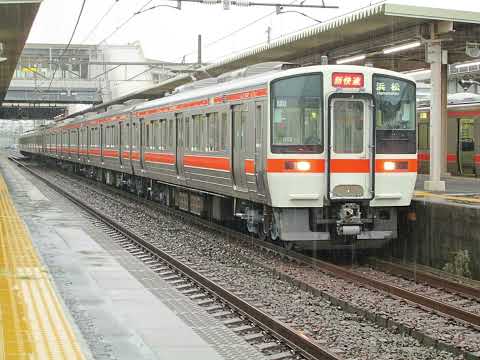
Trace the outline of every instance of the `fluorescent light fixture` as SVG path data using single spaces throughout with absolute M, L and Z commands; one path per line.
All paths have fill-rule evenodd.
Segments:
M 457 69 L 462 68 L 466 68 L 472 66 L 478 66 L 480 65 L 480 61 L 476 62 L 474 62 L 459 64 L 455 66 Z
M 419 47 L 421 44 L 420 40 L 415 42 L 409 43 L 393 47 L 383 49 L 383 54 L 389 54 L 398 52 L 414 48 Z
M 360 54 L 362 55 L 358 55 L 341 59 L 337 60 L 336 63 L 337 64 L 343 64 L 355 62 L 362 60 L 363 60 L 367 57 L 366 56 L 365 54 Z
M 429 69 L 417 69 L 419 70 L 415 70 L 403 73 L 406 75 L 422 75 L 430 73 L 432 71 Z
M 6 57 L 0 56 L 0 62 L 4 62 L 8 60 Z

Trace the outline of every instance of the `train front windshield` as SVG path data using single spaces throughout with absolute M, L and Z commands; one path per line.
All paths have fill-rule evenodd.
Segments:
M 373 80 L 373 90 L 375 99 L 376 113 L 376 152 L 379 154 L 414 154 L 416 151 L 416 92 L 414 83 L 406 80 L 387 76 L 375 75 Z
M 323 150 L 323 141 L 322 100 L 323 94 L 321 74 L 310 74 L 281 79 L 273 82 L 271 86 L 271 106 L 272 152 L 277 153 L 321 153 Z

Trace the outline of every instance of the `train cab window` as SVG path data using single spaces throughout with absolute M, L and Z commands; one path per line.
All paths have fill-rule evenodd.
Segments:
M 311 74 L 291 77 L 274 81 L 271 85 L 271 107 L 272 111 L 271 116 L 271 150 L 275 153 L 319 153 L 323 152 L 323 123 L 322 118 L 323 108 L 322 99 L 323 95 L 322 78 L 322 74 Z
M 373 80 L 373 91 L 375 99 L 376 109 L 376 152 L 380 154 L 403 153 L 411 154 L 416 152 L 416 93 L 415 84 L 407 80 L 386 76 L 374 75 Z
M 344 100 L 338 100 L 336 99 L 333 104 L 333 120 L 334 126 L 333 130 L 334 144 L 333 149 L 336 154 L 358 154 L 363 152 L 364 148 L 364 124 L 365 114 L 364 101 L 346 99 Z

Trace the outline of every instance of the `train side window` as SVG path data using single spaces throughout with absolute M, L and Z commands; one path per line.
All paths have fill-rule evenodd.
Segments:
M 184 142 L 185 126 L 184 119 L 183 115 L 179 115 L 177 123 L 178 129 L 177 146 L 181 146 L 182 147 L 184 146 Z
M 200 116 L 198 115 L 193 115 L 192 118 L 193 133 L 192 146 L 191 150 L 193 151 L 197 151 L 199 150 L 200 136 Z
M 248 112 L 246 111 L 241 111 L 241 135 L 241 141 L 240 148 L 243 150 L 245 150 L 247 145 L 246 126 L 247 122 L 247 118 Z
M 428 150 L 429 148 L 429 123 L 422 123 L 424 122 L 418 124 L 418 146 L 419 150 Z
M 207 115 L 207 137 L 208 141 L 207 146 L 207 151 L 216 151 L 216 132 L 218 128 L 216 127 L 216 123 L 218 118 L 218 114 L 216 113 L 211 113 Z
M 135 149 L 137 148 L 138 142 L 138 125 L 135 121 L 133 124 L 132 133 L 132 148 Z
M 168 141 L 169 139 L 168 144 L 169 148 L 172 148 L 174 143 L 174 122 L 173 120 L 169 120 L 169 124 Z
M 150 124 L 146 124 L 145 127 L 145 139 L 144 143 L 146 148 L 150 148 L 151 141 L 150 138 Z
M 200 141 L 201 145 L 200 147 L 200 151 L 208 151 L 208 140 L 207 135 L 208 135 L 207 131 L 208 121 L 206 114 L 202 114 L 201 116 Z
M 163 151 L 165 142 L 164 143 L 165 133 L 165 120 L 159 120 L 159 144 L 158 148 Z
M 130 123 L 127 123 L 125 127 L 125 133 L 126 139 L 125 144 L 125 148 L 128 149 L 130 148 Z
M 121 148 L 122 144 L 122 134 L 123 122 L 120 122 L 118 125 L 118 139 L 117 143 L 119 148 Z
M 184 146 L 186 150 L 190 150 L 190 117 L 186 117 L 185 119 L 185 123 L 184 140 Z
M 221 136 L 220 146 L 220 150 L 226 150 L 227 141 L 228 133 L 228 129 L 227 122 L 228 116 L 226 112 L 223 112 L 222 114 L 221 127 L 221 132 L 220 136 Z
M 162 120 L 162 150 L 164 150 L 167 148 L 168 134 L 168 123 L 166 119 Z

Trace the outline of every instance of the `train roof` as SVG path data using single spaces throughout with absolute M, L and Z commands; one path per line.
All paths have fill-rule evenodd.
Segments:
M 379 73 L 405 79 L 414 82 L 414 79 L 408 75 L 392 71 L 379 68 L 351 65 L 317 65 L 313 66 L 291 68 L 287 70 L 273 70 L 245 77 L 237 77 L 233 76 L 230 80 L 225 74 L 215 78 L 210 78 L 211 82 L 206 82 L 205 86 L 198 88 L 193 87 L 175 94 L 138 104 L 124 105 L 119 108 L 115 107 L 103 113 L 89 114 L 78 116 L 73 119 L 58 122 L 46 128 L 59 127 L 69 124 L 75 124 L 87 120 L 92 120 L 119 115 L 135 111 L 142 111 L 187 100 L 210 96 L 218 94 L 222 94 L 241 89 L 250 88 L 267 84 L 276 79 L 297 75 L 322 72 L 362 72 L 366 74 L 370 74 Z M 236 71 L 237 72 L 244 70 L 244 68 Z
M 380 73 L 405 79 L 410 81 L 415 82 L 413 78 L 407 75 L 379 68 L 351 65 L 314 65 L 316 66 L 300 67 L 279 71 L 272 71 L 261 74 L 243 78 L 235 78 L 227 82 L 219 82 L 208 85 L 199 89 L 188 90 L 180 93 L 149 101 L 135 106 L 133 111 L 140 111 L 165 105 L 183 101 L 217 94 L 221 94 L 240 89 L 253 87 L 266 84 L 276 79 L 296 75 L 310 73 L 344 71 L 353 72 L 357 71 L 371 74 L 376 73 Z

